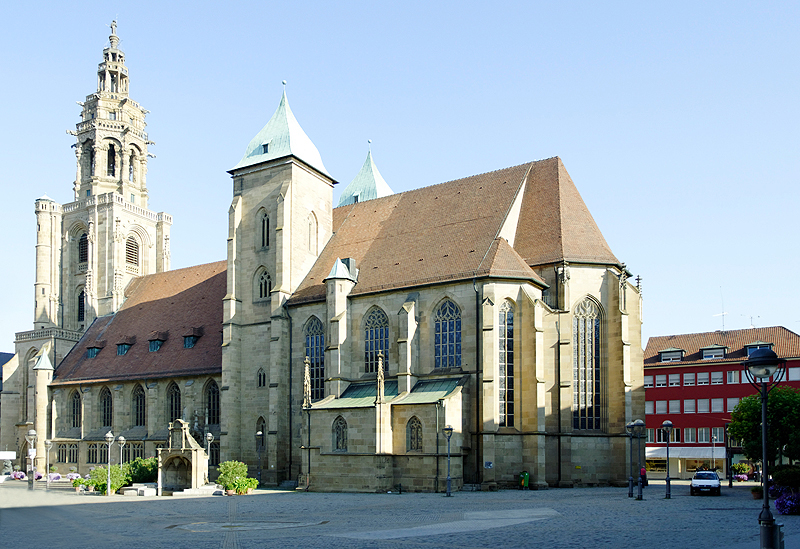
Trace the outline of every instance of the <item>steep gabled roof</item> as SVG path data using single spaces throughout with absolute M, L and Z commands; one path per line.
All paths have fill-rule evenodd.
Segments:
M 338 206 L 342 206 L 355 203 L 391 195 L 393 192 L 380 173 L 372 158 L 371 151 L 370 151 L 361 169 L 354 179 L 346 186 L 339 199 Z
M 741 362 L 747 358 L 747 345 L 770 343 L 774 346 L 772 348 L 780 358 L 800 358 L 800 335 L 780 326 L 772 327 L 673 335 L 652 337 L 648 340 L 644 355 L 644 367 L 667 366 L 715 362 Z M 703 360 L 701 350 L 723 346 L 729 348 L 724 359 Z M 686 353 L 680 362 L 661 363 L 659 352 L 682 349 Z
M 555 157 L 533 163 L 525 193 L 514 245 L 517 251 L 529 265 L 539 265 L 564 261 L 619 265 L 619 261 L 613 254 L 559 157 Z
M 545 285 L 507 242 L 497 237 L 517 194 L 523 185 L 531 164 L 513 167 L 338 208 L 334 210 L 334 234 L 307 276 L 289 302 L 293 304 L 324 299 L 325 295 L 324 279 L 338 257 L 355 259 L 359 272 L 358 283 L 349 295 L 356 295 L 423 284 L 461 280 L 491 274 L 529 279 Z
M 268 161 L 292 155 L 298 158 L 320 172 L 330 177 L 323 164 L 319 151 L 298 123 L 289 106 L 285 91 L 284 90 L 279 106 L 269 121 L 255 137 L 250 142 L 242 159 L 231 171 Z
M 134 279 L 126 290 L 127 300 L 117 313 L 97 318 L 80 340 L 55 370 L 53 385 L 133 379 L 143 379 L 210 374 L 219 374 L 221 370 L 221 358 L 222 300 L 226 292 L 226 261 L 213 263 L 150 275 Z M 157 352 L 149 352 L 149 340 L 154 332 L 158 332 L 158 337 L 167 337 Z M 195 335 L 202 333 L 193 348 L 184 349 L 184 336 Z M 125 355 L 117 356 L 118 343 L 133 343 Z M 95 358 L 87 358 L 88 348 L 99 349 Z

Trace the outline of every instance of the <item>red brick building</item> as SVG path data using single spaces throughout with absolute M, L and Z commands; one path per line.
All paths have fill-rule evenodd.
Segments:
M 655 337 L 649 339 L 644 355 L 644 382 L 646 398 L 645 419 L 647 430 L 646 456 L 648 468 L 655 478 L 663 477 L 666 470 L 666 441 L 660 427 L 664 420 L 672 421 L 674 429 L 670 438 L 670 478 L 689 478 L 697 467 L 717 468 L 721 475 L 727 474 L 725 425 L 731 421 L 731 412 L 741 399 L 757 392 L 748 380 L 743 363 L 754 349 L 767 347 L 776 352 L 779 357 L 787 361 L 781 382 L 800 389 L 800 336 L 782 326 Z M 731 441 L 732 463 L 746 461 L 735 441 Z

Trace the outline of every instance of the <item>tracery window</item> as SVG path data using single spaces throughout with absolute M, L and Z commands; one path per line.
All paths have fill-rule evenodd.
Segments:
M 129 460 L 134 460 L 138 458 L 144 459 L 144 443 L 140 442 L 133 442 L 128 445 L 130 448 L 130 453 Z
M 126 263 L 130 265 L 137 266 L 139 265 L 139 244 L 133 236 L 129 236 L 126 242 Z
M 261 300 L 269 298 L 272 286 L 269 273 L 262 267 L 257 271 L 256 278 L 256 289 L 254 297 L 257 300 Z
M 218 384 L 212 379 L 206 386 L 205 394 L 206 400 L 206 423 L 212 425 L 216 425 L 220 424 L 220 394 Z
M 263 452 L 266 442 L 266 423 L 263 417 L 259 417 L 256 424 L 256 431 L 257 435 L 256 438 L 257 450 L 260 448 Z
M 461 367 L 461 315 L 460 310 L 449 298 L 438 307 L 434 315 L 434 364 L 435 368 L 446 367 Z
M 63 463 L 67 463 L 67 444 L 58 444 L 57 453 L 57 461 Z
M 74 443 L 69 445 L 68 450 L 68 462 L 73 463 L 78 463 L 78 443 Z
M 602 385 L 601 370 L 601 312 L 597 303 L 587 297 L 575 307 L 573 325 L 573 429 L 601 429 L 601 389 Z
M 407 452 L 422 452 L 422 422 L 414 415 L 407 423 L 406 431 L 407 439 Z
M 374 307 L 368 312 L 365 322 L 365 369 L 367 373 L 373 372 L 377 372 L 378 360 L 378 353 L 382 351 L 385 364 L 388 347 L 388 335 L 389 329 L 388 318 L 384 312 L 378 307 Z
M 175 382 L 172 382 L 167 389 L 167 403 L 168 407 L 167 414 L 170 423 L 180 418 L 182 414 L 181 401 L 181 393 L 179 388 Z
M 80 428 L 81 426 L 82 413 L 81 396 L 77 390 L 72 393 L 70 400 L 71 402 L 71 428 Z
M 113 416 L 113 400 L 110 391 L 107 387 L 102 387 L 100 394 L 100 416 L 103 427 L 108 427 L 112 426 Z
M 98 463 L 98 447 L 97 443 L 89 443 L 87 447 L 87 463 Z
M 210 444 L 209 465 L 214 466 L 218 466 L 220 462 L 220 445 L 219 441 L 215 441 Z
M 77 319 L 79 323 L 85 321 L 85 293 L 82 289 L 78 294 L 77 303 Z
M 144 390 L 141 385 L 137 384 L 132 393 L 132 404 L 134 420 L 134 426 L 144 426 L 146 423 L 146 399 Z
M 108 463 L 109 459 L 109 448 L 108 444 L 100 443 L 98 447 L 98 452 L 99 456 L 98 457 L 99 463 Z
M 307 323 L 305 329 L 305 356 L 309 358 L 310 364 L 311 400 L 317 400 L 324 398 L 324 356 L 325 340 L 323 324 L 317 317 L 311 317 Z
M 258 225 L 257 230 L 258 238 L 257 245 L 262 248 L 268 247 L 270 245 L 269 224 L 269 218 L 266 210 L 259 210 L 258 219 Z
M 499 370 L 498 385 L 499 407 L 499 426 L 513 427 L 515 418 L 514 407 L 514 305 L 506 299 L 500 307 L 498 324 L 499 330 Z
M 338 416 L 333 423 L 332 435 L 333 441 L 333 450 L 336 452 L 347 452 L 347 424 L 342 416 Z
M 266 387 L 266 373 L 264 369 L 260 367 L 257 373 L 257 387 L 262 388 Z
M 86 263 L 88 260 L 88 236 L 86 233 L 82 233 L 78 240 L 78 263 Z

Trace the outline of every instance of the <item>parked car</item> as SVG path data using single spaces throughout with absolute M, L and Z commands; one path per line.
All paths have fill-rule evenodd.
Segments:
M 712 471 L 696 471 L 692 478 L 690 489 L 690 494 L 693 496 L 699 493 L 707 492 L 719 496 L 721 493 L 721 485 L 720 480 L 716 472 Z

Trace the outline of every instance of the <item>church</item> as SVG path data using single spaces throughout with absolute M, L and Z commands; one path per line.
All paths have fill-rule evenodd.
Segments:
M 146 110 L 129 97 L 129 74 L 114 25 L 97 72 L 97 90 L 85 99 L 76 129 L 74 201 L 62 205 L 45 196 L 35 201 L 37 241 L 33 330 L 16 333 L 15 356 L 4 366 L 0 410 L 0 445 L 27 456 L 26 431 L 36 429 L 36 465 L 44 470 L 46 439 L 53 441 L 51 464 L 83 473 L 109 459 L 105 433 L 124 436 L 123 460 L 152 456 L 167 443 L 169 423 L 182 418 L 208 453 L 212 469 L 223 460 L 242 460 L 262 483 L 326 491 L 442 491 L 449 476 L 454 490 L 469 485 L 489 489 L 515 485 L 526 470 L 531 488 L 626 484 L 630 466 L 626 423 L 644 416 L 641 283 L 612 252 L 558 156 L 394 194 L 369 154 L 362 168 L 333 204 L 334 178 L 327 172 L 320 153 L 291 112 L 285 90 L 272 117 L 246 147 L 242 159 L 230 170 L 232 198 L 228 211 L 227 258 L 221 262 L 170 270 L 170 214 L 148 210 Z

